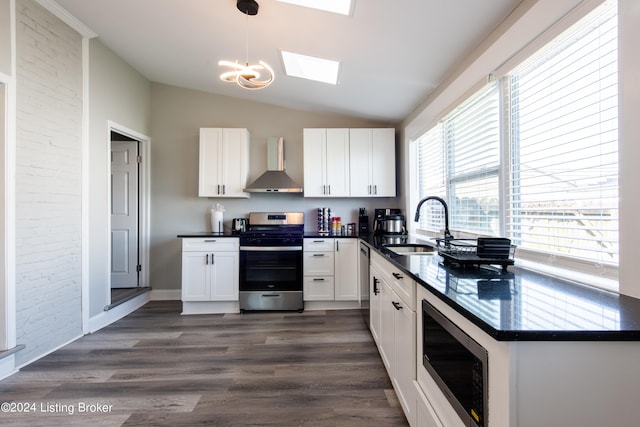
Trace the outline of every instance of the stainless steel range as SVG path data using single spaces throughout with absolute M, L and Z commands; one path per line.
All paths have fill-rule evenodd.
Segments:
M 240 311 L 253 310 L 292 310 L 303 311 L 303 254 L 302 250 L 304 229 L 304 213 L 270 212 L 255 212 L 249 214 L 249 224 L 246 231 L 240 234 L 240 268 L 239 277 Z

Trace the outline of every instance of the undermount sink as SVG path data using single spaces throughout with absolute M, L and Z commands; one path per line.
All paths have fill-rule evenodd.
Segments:
M 416 244 L 401 244 L 395 245 L 383 245 L 386 249 L 396 254 L 403 255 L 437 255 L 437 251 L 436 248 L 428 245 Z

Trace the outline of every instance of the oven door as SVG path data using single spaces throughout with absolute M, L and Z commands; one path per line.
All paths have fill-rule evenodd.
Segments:
M 239 275 L 240 291 L 302 291 L 303 277 L 303 254 L 301 246 L 264 247 L 259 246 L 241 246 L 240 251 L 240 270 Z

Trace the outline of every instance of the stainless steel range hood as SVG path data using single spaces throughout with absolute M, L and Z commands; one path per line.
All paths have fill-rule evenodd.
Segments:
M 303 188 L 296 184 L 284 171 L 284 141 L 283 137 L 269 137 L 267 141 L 267 171 L 260 176 L 245 188 L 243 192 L 279 192 L 298 193 L 303 192 Z

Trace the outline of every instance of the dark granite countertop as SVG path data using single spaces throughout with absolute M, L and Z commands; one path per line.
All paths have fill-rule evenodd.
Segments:
M 355 235 L 322 235 L 317 233 L 319 232 L 309 231 L 305 231 L 303 237 L 306 238 L 359 238 L 359 236 Z
M 444 263 L 443 258 L 438 255 L 398 255 L 384 249 L 385 237 L 367 236 L 362 239 L 372 248 L 410 276 L 418 283 L 495 339 L 502 341 L 640 341 L 640 299 L 581 285 L 510 265 L 505 273 L 500 268 L 486 267 L 471 267 L 463 268 Z M 429 243 L 413 237 L 402 237 L 409 243 Z M 399 237 L 392 237 L 391 243 L 399 243 Z

